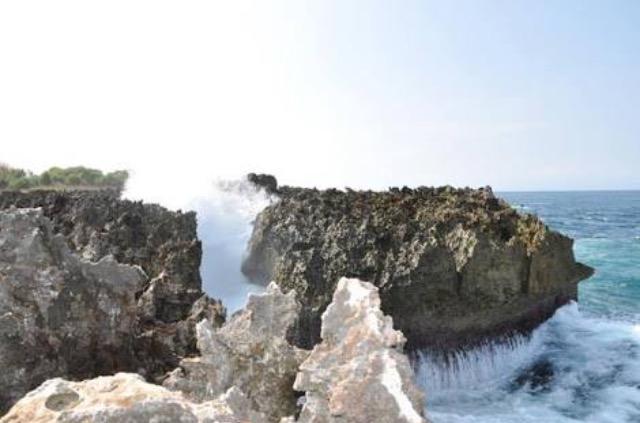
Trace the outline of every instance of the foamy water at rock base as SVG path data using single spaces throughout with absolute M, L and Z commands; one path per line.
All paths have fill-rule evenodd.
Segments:
M 503 194 L 511 203 L 529 212 L 537 212 L 551 227 L 576 238 L 575 250 L 577 259 L 596 268 L 596 275 L 580 285 L 579 304 L 570 304 L 557 311 L 553 318 L 541 326 L 529 337 L 516 338 L 506 344 L 488 345 L 453 356 L 446 362 L 431 354 L 423 353 L 417 365 L 416 379 L 427 392 L 426 410 L 433 422 L 640 422 L 640 267 L 638 263 L 640 256 L 640 192 L 587 192 L 582 193 L 515 193 Z
M 428 393 L 426 409 L 433 422 L 633 422 L 640 418 L 640 327 L 634 324 L 584 316 L 576 303 L 560 309 L 553 318 L 536 330 L 528 340 L 521 339 L 511 344 L 488 346 L 459 355 L 446 363 L 423 356 L 417 370 L 417 381 Z

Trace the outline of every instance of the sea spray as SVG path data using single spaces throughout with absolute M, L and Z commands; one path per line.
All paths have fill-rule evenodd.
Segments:
M 528 338 L 517 338 L 511 343 L 485 346 L 458 355 L 445 363 L 423 354 L 417 369 L 416 378 L 427 394 L 426 410 L 435 423 L 454 422 L 567 422 L 627 422 L 640 421 L 640 334 L 637 324 L 594 317 L 588 317 L 581 313 L 576 303 L 572 303 L 558 310 L 553 318 L 541 326 Z
M 417 372 L 416 376 L 421 385 L 426 391 L 438 396 L 445 395 L 452 399 L 448 394 L 463 392 L 470 389 L 485 388 L 490 385 L 498 386 L 504 384 L 517 371 L 526 367 L 542 346 L 542 337 L 539 330 L 531 336 L 516 335 L 506 340 L 499 342 L 488 342 L 473 349 L 456 351 L 445 355 L 437 353 L 419 352 L 417 358 Z
M 198 214 L 198 235 L 202 242 L 203 254 L 201 269 L 203 288 L 208 295 L 222 300 L 230 313 L 244 306 L 248 293 L 262 291 L 263 287 L 251 284 L 240 271 L 241 264 L 252 229 L 252 225 L 258 213 L 275 199 L 245 179 L 234 181 L 218 181 L 213 184 L 209 195 L 194 202 L 193 206 Z
M 203 176 L 198 178 L 186 179 L 170 173 L 166 175 L 143 175 L 134 173 L 123 196 L 129 199 L 156 202 L 170 209 L 195 210 L 197 214 L 198 226 L 198 236 L 202 243 L 202 254 L 201 273 L 203 284 L 203 289 L 209 296 L 220 299 L 230 313 L 244 306 L 248 292 L 262 291 L 262 287 L 250 284 L 240 271 L 241 264 L 252 229 L 252 224 L 258 213 L 275 199 L 260 188 L 251 183 L 245 178 L 234 180 L 216 180 L 212 182 L 212 178 Z

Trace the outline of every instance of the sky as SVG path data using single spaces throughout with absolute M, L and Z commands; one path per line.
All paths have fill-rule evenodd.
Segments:
M 234 178 L 252 171 L 274 173 L 283 184 L 383 189 L 390 186 L 419 185 L 493 186 L 497 190 L 640 189 L 640 1 L 623 1 L 463 1 L 188 1 L 32 1 L 0 1 L 0 158 L 2 162 L 39 171 L 53 165 L 86 165 L 108 170 L 123 168 L 133 171 L 136 189 L 184 195 L 203 188 L 214 178 Z

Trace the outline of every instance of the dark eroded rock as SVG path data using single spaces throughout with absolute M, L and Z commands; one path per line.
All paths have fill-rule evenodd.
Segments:
M 0 370 L 0 412 L 46 379 L 55 376 L 83 378 L 137 367 L 134 336 L 138 315 L 135 293 L 141 289 L 146 278 L 141 268 L 117 263 L 110 255 L 96 262 L 81 259 L 69 251 L 62 236 L 53 234 L 50 221 L 38 209 L 16 209 L 0 212 Z
M 264 189 L 267 194 L 273 194 L 277 192 L 278 187 L 278 183 L 275 177 L 271 175 L 265 174 L 261 174 L 251 173 L 247 175 L 248 181 L 260 188 Z
M 516 331 L 526 333 L 551 316 L 558 307 L 577 297 L 577 282 L 592 275 L 592 269 L 574 261 L 571 239 L 551 230 L 535 217 L 518 213 L 505 202 L 495 197 L 490 189 L 418 188 L 391 189 L 387 192 L 323 190 L 281 187 L 276 192 L 280 200 L 266 208 L 257 218 L 242 271 L 257 284 L 274 280 L 285 289 L 295 289 L 303 308 L 291 337 L 297 345 L 309 348 L 319 341 L 321 314 L 329 303 L 337 280 L 342 276 L 355 277 L 370 281 L 380 288 L 383 310 L 392 316 L 396 325 L 407 337 L 409 349 L 426 347 L 441 350 L 473 345 L 489 338 L 506 336 Z
M 16 239 L 22 236 L 14 232 L 19 229 L 44 234 L 38 239 L 42 255 L 23 255 L 21 267 L 15 267 L 16 254 L 24 245 L 16 241 L 12 244 L 6 243 L 0 254 L 0 268 L 11 269 L 0 274 L 0 303 L 5 303 L 5 312 L 0 313 L 0 319 L 7 319 L 2 313 L 18 310 L 16 299 L 37 305 L 25 306 L 20 318 L 33 319 L 20 328 L 12 320 L 0 327 L 5 360 L 15 360 L 27 390 L 48 378 L 60 376 L 75 379 L 120 371 L 137 372 L 152 380 L 158 380 L 177 365 L 183 357 L 197 354 L 195 324 L 206 317 L 215 327 L 224 321 L 225 311 L 220 302 L 209 298 L 202 293 L 199 269 L 202 249 L 196 235 L 195 213 L 171 212 L 159 206 L 121 200 L 108 191 L 30 191 L 32 192 L 0 192 L 0 210 L 5 210 L 6 219 L 21 214 L 17 211 L 6 211 L 15 206 L 21 208 L 38 207 L 42 210 L 30 220 L 31 229 L 15 226 L 16 222 L 7 220 L 1 229 Z M 85 266 L 111 266 L 118 269 L 117 263 L 140 266 L 140 280 L 133 284 L 125 284 L 115 289 L 120 273 L 111 270 L 100 275 L 98 281 L 87 271 L 75 271 L 66 262 L 78 262 Z M 23 357 L 9 355 L 8 350 L 18 351 L 23 344 L 19 332 L 34 329 L 39 335 L 32 340 L 37 347 L 33 354 L 41 354 L 40 362 L 23 367 L 20 360 L 29 360 L 29 353 Z M 112 315 L 97 315 L 96 301 L 112 302 Z M 111 347 L 110 326 L 115 324 L 127 327 L 112 337 L 124 346 Z M 45 294 L 57 299 L 60 306 L 52 307 L 38 298 Z M 65 330 L 63 338 L 58 339 L 57 329 Z M 45 345 L 49 352 L 44 354 L 38 345 Z M 53 286 L 45 276 L 57 278 Z M 24 269 L 41 269 L 35 274 Z M 0 385 L 0 395 L 15 395 L 5 393 Z M 5 281 L 13 277 L 13 286 Z M 89 352 L 83 348 L 87 342 L 90 347 Z M 77 358 L 82 354 L 88 354 L 86 358 Z
M 0 209 L 17 208 L 42 208 L 45 216 L 53 222 L 54 232 L 64 235 L 71 249 L 90 260 L 96 261 L 105 256 L 112 255 L 118 262 L 140 266 L 148 276 L 149 280 L 136 294 L 141 297 L 143 317 L 149 320 L 158 320 L 164 322 L 173 322 L 185 319 L 190 313 L 192 304 L 202 295 L 200 274 L 201 246 L 196 233 L 197 226 L 195 213 L 172 212 L 158 205 L 119 199 L 112 191 L 57 191 L 44 190 L 24 192 L 3 191 L 0 195 Z

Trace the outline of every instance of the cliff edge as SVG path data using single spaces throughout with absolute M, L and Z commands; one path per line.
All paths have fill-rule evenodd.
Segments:
M 535 216 L 521 214 L 493 194 L 489 187 L 478 189 L 444 187 L 394 188 L 384 192 L 280 187 L 266 175 L 253 175 L 248 178 L 280 198 L 257 216 L 242 270 L 254 283 L 265 284 L 274 279 L 284 290 L 295 289 L 303 308 L 290 337 L 298 346 L 310 348 L 320 340 L 320 316 L 330 302 L 337 280 L 343 276 L 369 280 L 379 288 L 383 311 L 392 316 L 396 326 L 408 339 L 407 347 L 446 350 L 465 347 L 518 332 L 526 333 L 551 316 L 556 309 L 577 297 L 577 283 L 591 276 L 594 270 L 574 260 L 571 239 L 550 229 Z

